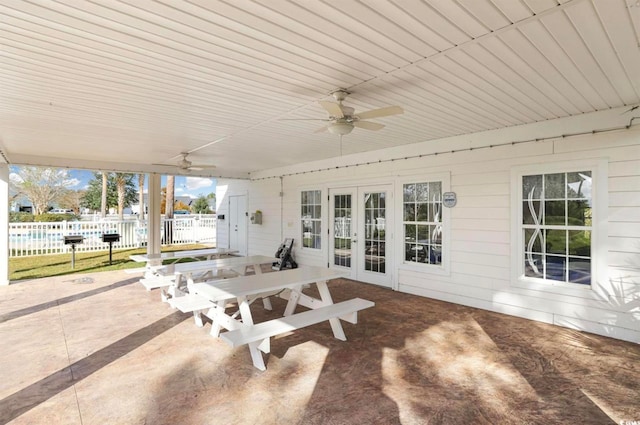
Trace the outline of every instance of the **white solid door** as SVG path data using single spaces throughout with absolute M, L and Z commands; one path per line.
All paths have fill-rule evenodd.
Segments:
M 352 279 L 384 286 L 391 287 L 392 283 L 392 250 L 391 231 L 393 224 L 391 219 L 392 205 L 391 201 L 392 189 L 390 185 L 381 186 L 365 186 L 330 190 L 330 226 L 329 263 L 331 267 L 349 272 Z
M 247 204 L 245 195 L 229 196 L 229 249 L 237 250 L 240 255 L 247 256 Z

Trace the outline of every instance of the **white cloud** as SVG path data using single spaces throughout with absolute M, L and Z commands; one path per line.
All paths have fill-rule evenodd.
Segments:
M 76 178 L 73 178 L 66 180 L 65 183 L 68 187 L 74 187 L 78 186 L 82 183 L 81 180 L 80 180 Z
M 10 180 L 16 183 L 22 183 L 23 181 L 22 177 L 19 174 L 15 173 L 10 173 L 10 177 L 9 175 Z
M 186 177 L 185 186 L 187 190 L 194 190 L 206 188 L 213 186 L 213 182 L 211 178 L 195 177 Z
M 184 189 L 180 187 L 175 187 L 174 190 L 175 193 L 180 193 L 184 192 Z

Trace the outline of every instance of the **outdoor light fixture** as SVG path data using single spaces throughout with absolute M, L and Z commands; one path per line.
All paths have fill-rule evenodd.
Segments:
M 352 123 L 342 122 L 337 122 L 328 126 L 328 131 L 333 134 L 342 135 L 346 135 L 350 133 L 353 129 L 354 127 Z

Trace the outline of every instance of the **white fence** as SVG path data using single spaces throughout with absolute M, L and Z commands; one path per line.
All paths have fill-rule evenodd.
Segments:
M 113 244 L 113 249 L 128 249 L 141 247 L 146 245 L 147 237 L 147 222 L 138 220 L 126 220 L 120 221 L 106 220 L 104 221 L 80 221 L 9 223 L 9 245 L 10 257 L 21 257 L 38 255 L 57 254 L 69 252 L 71 248 L 64 244 L 64 236 L 73 235 L 83 235 L 83 243 L 76 245 L 76 252 L 101 251 L 109 250 L 109 244 L 102 242 L 102 234 L 107 233 L 119 233 L 120 241 Z M 216 217 L 208 215 L 199 215 L 167 220 L 162 218 L 160 231 L 162 244 L 188 244 L 197 243 L 216 244 Z

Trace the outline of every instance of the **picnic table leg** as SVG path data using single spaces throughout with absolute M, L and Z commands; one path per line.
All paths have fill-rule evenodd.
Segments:
M 262 300 L 264 309 L 271 311 L 272 309 L 272 305 L 269 297 L 263 297 Z M 261 265 L 259 264 L 255 264 L 251 266 L 253 269 L 256 275 L 261 275 L 262 273 Z
M 197 327 L 203 327 L 204 325 L 202 317 L 203 310 L 197 310 L 193 312 L 194 316 L 194 320 Z
M 267 310 L 271 311 L 272 309 L 272 305 L 269 297 L 264 297 L 263 299 L 262 297 L 263 305 L 264 309 Z
M 221 329 L 221 326 L 218 317 L 218 308 L 223 314 L 225 309 L 226 304 L 226 300 L 221 300 L 216 303 L 218 307 L 215 307 L 211 310 L 215 310 L 208 316 L 212 318 L 212 327 L 210 332 L 211 336 L 218 337 Z
M 185 277 L 190 277 L 190 275 L 185 276 L 180 273 L 176 273 L 174 283 L 169 287 L 167 291 L 162 293 L 162 301 L 168 301 L 169 298 L 173 298 L 183 296 L 186 294 L 186 289 Z
M 329 291 L 326 280 L 317 282 L 317 287 L 322 301 L 328 305 L 333 304 L 332 298 Z M 335 338 L 341 340 L 346 341 L 346 337 L 339 318 L 330 318 L 329 321 Z
M 266 367 L 264 363 L 264 360 L 260 351 L 260 347 L 265 341 L 256 341 L 248 344 L 253 363 L 256 368 L 262 371 L 266 370 Z M 245 296 L 242 296 L 237 298 L 240 314 L 244 325 L 252 326 L 254 323 L 251 315 L 249 298 Z
M 286 307 L 283 316 L 289 316 L 293 314 L 298 303 L 298 299 L 300 298 L 301 286 L 297 286 L 297 287 L 291 289 L 289 296 L 289 299 Z

